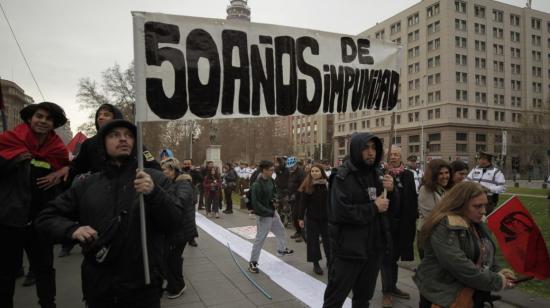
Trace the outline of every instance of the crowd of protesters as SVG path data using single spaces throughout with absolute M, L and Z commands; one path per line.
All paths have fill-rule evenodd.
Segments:
M 409 294 L 398 288 L 398 261 L 414 261 L 415 239 L 421 262 L 414 277 L 421 294 L 420 307 L 449 306 L 466 301 L 477 307 L 496 298 L 490 292 L 513 287 L 516 278 L 511 271 L 499 268 L 494 259 L 496 248 L 483 222 L 483 216 L 493 210 L 506 188 L 503 173 L 492 164 L 492 154 L 479 152 L 479 164 L 470 170 L 465 162 L 433 159 L 423 169 L 412 154 L 404 164 L 399 147 L 393 146 L 386 150 L 378 137 L 365 133 L 354 134 L 350 142 L 349 155 L 338 168 L 332 169 L 326 162 L 300 161 L 295 157 L 278 156 L 273 161 L 265 160 L 255 163 L 226 163 L 217 167 L 212 160 L 197 168 L 191 159 L 178 160 L 170 149 L 162 149 L 158 163 L 148 149 L 143 149 L 144 170 L 137 170 L 136 127 L 124 119 L 116 107 L 106 104 L 98 108 L 95 118 L 97 134 L 83 143 L 76 158 L 70 161 L 67 149 L 53 130 L 67 122 L 63 109 L 54 103 L 45 102 L 30 105 L 21 111 L 22 124 L 0 135 L 0 168 L 2 175 L 0 189 L 0 237 L 6 250 L 0 255 L 0 307 L 12 308 L 15 280 L 22 267 L 22 251 L 26 251 L 41 307 L 56 307 L 55 271 L 53 267 L 53 244 L 63 244 L 60 257 L 68 255 L 75 244 L 81 244 L 84 257 L 81 269 L 84 299 L 88 307 L 160 307 L 160 297 L 164 289 L 169 299 L 179 298 L 187 288 L 182 270 L 183 252 L 187 245 L 198 246 L 195 210 L 204 210 L 207 218 L 217 219 L 234 213 L 233 198 L 246 203 L 251 215 L 255 215 L 257 231 L 249 261 L 249 272 L 260 273 L 259 257 L 268 233 L 272 231 L 276 235 L 278 257 L 294 253 L 288 246 L 283 215 L 295 229 L 290 238 L 298 242 L 306 241 L 307 261 L 313 263 L 313 273 L 323 276 L 322 250 L 325 256 L 328 282 L 324 297 L 324 307 L 340 307 L 351 291 L 353 307 L 368 307 L 379 273 L 382 281 L 382 307 L 392 307 L 394 298 L 411 298 Z M 151 284 L 143 282 L 138 193 L 143 195 L 147 220 Z

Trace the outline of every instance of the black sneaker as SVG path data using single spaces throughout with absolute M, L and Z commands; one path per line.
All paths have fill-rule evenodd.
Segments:
M 71 253 L 71 251 L 66 249 L 62 249 L 58 255 L 59 258 L 65 257 L 70 255 Z
M 193 239 L 188 242 L 190 246 L 197 247 L 198 245 L 195 239 Z
M 168 293 L 167 296 L 168 299 L 175 299 L 183 295 L 187 288 L 187 286 L 184 282 L 184 286 L 179 292 L 173 293 Z
M 295 252 L 291 249 L 286 248 L 282 251 L 277 250 L 279 251 L 277 251 L 277 256 L 282 257 L 286 255 L 290 255 L 294 253 Z
M 248 269 L 250 272 L 258 274 L 259 272 L 258 263 L 256 262 L 249 262 L 249 267 Z
M 315 274 L 319 275 L 323 275 L 323 271 L 319 264 L 318 263 L 314 263 L 314 267 L 313 270 Z
M 302 235 L 300 234 L 302 233 L 296 232 L 294 234 L 289 237 L 292 239 L 296 239 L 301 238 Z

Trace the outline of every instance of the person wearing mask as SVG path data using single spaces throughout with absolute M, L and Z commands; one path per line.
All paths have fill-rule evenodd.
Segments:
M 259 273 L 259 260 L 261 251 L 266 238 L 270 230 L 276 236 L 277 246 L 277 255 L 281 257 L 295 253 L 286 246 L 286 234 L 285 229 L 275 208 L 275 203 L 277 199 L 277 191 L 272 175 L 274 171 L 274 164 L 270 161 L 261 161 L 258 169 L 260 173 L 257 179 L 252 183 L 251 190 L 251 201 L 256 217 L 256 224 L 257 230 L 251 253 L 248 270 L 253 273 Z
M 72 240 L 80 242 L 83 247 L 84 258 L 81 267 L 83 297 L 88 308 L 98 308 L 111 307 L 159 308 L 162 282 L 162 252 L 165 245 L 165 236 L 177 231 L 182 221 L 183 208 L 175 194 L 168 193 L 172 184 L 159 170 L 151 169 L 137 170 L 137 152 L 135 144 L 136 125 L 124 120 L 112 120 L 99 131 L 100 153 L 106 161 L 101 171 L 77 180 L 69 189 L 48 204 L 36 219 L 37 230 L 52 242 L 59 243 Z M 139 193 L 144 197 L 151 284 L 146 285 L 144 280 L 143 263 L 141 244 Z
M 489 190 L 488 191 L 489 203 L 487 209 L 487 214 L 490 214 L 498 204 L 499 194 L 506 192 L 506 181 L 503 172 L 492 164 L 492 160 L 494 155 L 486 152 L 480 151 L 479 154 L 478 165 L 470 171 L 466 179 L 469 181 L 478 182 Z
M 417 193 L 419 192 L 421 181 L 424 174 L 424 171 L 418 166 L 417 161 L 417 156 L 415 155 L 410 155 L 407 159 L 407 169 L 411 171 L 412 172 L 414 176 L 414 180 Z
M 196 232 L 195 211 L 193 200 L 192 178 L 189 174 L 180 172 L 180 162 L 175 158 L 167 158 L 161 162 L 161 167 L 164 174 L 173 184 L 169 191 L 175 194 L 183 207 L 183 219 L 177 232 L 167 235 L 165 254 L 165 266 L 166 270 L 165 274 L 167 282 L 166 290 L 168 299 L 174 299 L 180 297 L 187 288 L 182 271 L 183 261 L 182 255 L 186 245 L 189 241 L 193 240 Z
M 457 160 L 450 163 L 453 176 L 452 181 L 455 185 L 465 180 L 468 174 L 469 169 L 467 164 L 465 162 L 458 160 Z
M 40 306 L 44 308 L 56 307 L 55 298 L 56 292 L 55 271 L 53 267 L 53 245 L 39 237 L 40 232 L 34 221 L 40 211 L 44 208 L 48 201 L 56 197 L 58 185 L 64 176 L 61 169 L 69 165 L 69 154 L 60 137 L 55 133 L 54 129 L 63 126 L 67 121 L 64 110 L 56 104 L 49 102 L 44 102 L 37 104 L 30 104 L 19 112 L 24 123 L 20 124 L 13 129 L 0 134 L 0 240 L 2 244 L 2 253 L 0 253 L 0 307 L 13 308 L 16 274 L 20 268 L 23 248 L 26 242 L 28 259 L 36 280 L 36 288 Z
M 388 237 L 388 220 L 381 216 L 388 210 L 389 200 L 383 196 L 383 189 L 393 192 L 393 178 L 388 175 L 383 176 L 383 181 L 379 179 L 380 174 L 377 170 L 383 154 L 383 146 L 379 138 L 369 133 L 354 133 L 351 138 L 349 156 L 331 177 L 328 218 L 329 218 L 329 235 L 332 254 L 329 269 L 328 282 L 324 295 L 324 308 L 341 307 L 350 292 L 353 291 L 352 308 L 368 307 L 374 291 L 383 255 L 389 248 L 392 239 Z
M 208 175 L 204 178 L 203 183 L 203 188 L 205 199 L 206 213 L 207 217 L 214 217 L 219 218 L 219 214 L 220 194 L 222 187 L 221 177 L 219 171 L 218 167 L 213 166 L 208 169 Z
M 387 257 L 384 258 L 381 268 L 381 274 L 383 298 L 382 303 L 382 307 L 392 307 L 393 297 L 407 299 L 411 299 L 409 294 L 397 288 L 398 274 L 398 268 L 397 261 L 414 261 L 414 243 L 416 232 L 416 221 L 418 210 L 418 199 L 413 172 L 407 170 L 401 160 L 401 148 L 397 146 L 391 146 L 390 156 L 390 160 L 388 164 L 388 173 L 394 180 L 394 190 L 391 197 L 388 213 L 391 227 L 392 249 Z
M 325 173 L 322 165 L 316 164 L 311 167 L 310 171 L 306 177 L 298 190 L 302 196 L 300 200 L 300 208 L 298 218 L 299 224 L 301 228 L 306 230 L 307 257 L 307 261 L 313 263 L 313 272 L 319 275 L 323 275 L 323 271 L 319 263 L 322 258 L 319 239 L 322 239 L 327 265 L 330 263 L 330 242 L 328 238 L 328 179 Z
M 226 209 L 222 213 L 229 214 L 233 214 L 233 206 L 232 195 L 235 190 L 237 186 L 237 182 L 238 178 L 237 174 L 232 167 L 230 163 L 226 163 L 223 168 L 224 197 L 226 205 Z
M 422 180 L 422 185 L 420 189 L 418 197 L 419 215 L 417 227 L 418 232 L 420 230 L 424 221 L 438 204 L 445 194 L 447 189 L 451 186 L 451 166 L 446 161 L 439 159 L 433 159 L 427 164 L 426 171 Z M 420 245 L 418 248 L 420 258 L 423 258 L 423 251 Z
M 303 231 L 298 222 L 299 210 L 299 203 L 300 193 L 298 190 L 305 177 L 303 169 L 298 166 L 298 160 L 293 155 L 287 159 L 286 166 L 289 171 L 287 191 L 288 193 L 288 202 L 292 210 L 292 221 L 295 229 L 295 233 L 290 237 L 297 242 L 301 242 L 303 237 L 302 231 Z
M 489 291 L 497 291 L 514 287 L 516 278 L 512 271 L 500 268 L 495 259 L 496 247 L 486 226 L 482 221 L 488 204 L 487 190 L 479 184 L 474 182 L 462 182 L 453 187 L 443 198 L 438 207 L 434 209 L 432 215 L 426 219 L 422 227 L 419 240 L 425 251 L 424 257 L 419 266 L 413 279 L 420 292 L 420 300 L 419 307 L 423 308 L 440 307 L 468 307 L 483 308 Z
M 182 161 L 182 171 L 181 169 L 182 174 L 187 174 L 191 175 L 193 192 L 193 197 L 192 201 L 194 206 L 197 204 L 199 187 L 202 186 L 202 181 L 203 179 L 199 171 L 193 168 L 193 164 L 192 159 L 187 158 Z M 196 227 L 196 223 L 193 229 L 191 230 L 189 236 L 193 238 L 188 242 L 190 246 L 195 247 L 199 246 L 195 239 L 199 236 Z

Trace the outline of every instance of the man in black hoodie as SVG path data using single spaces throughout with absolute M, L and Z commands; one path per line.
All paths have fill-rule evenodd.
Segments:
M 382 190 L 393 191 L 393 179 L 388 174 L 380 181 L 381 174 L 376 170 L 383 154 L 383 147 L 379 138 L 367 133 L 357 133 L 352 136 L 349 153 L 350 157 L 331 177 L 330 193 L 329 218 L 329 235 L 333 255 L 329 269 L 328 283 L 324 296 L 324 308 L 341 307 L 349 293 L 353 290 L 352 308 L 368 307 L 374 291 L 382 257 L 391 240 L 386 237 L 387 220 L 381 216 L 388 210 L 389 200 L 382 196 Z
M 101 171 L 84 178 L 77 179 L 70 189 L 48 204 L 47 208 L 41 212 L 36 220 L 37 229 L 45 236 L 55 242 L 78 241 L 83 245 L 84 259 L 81 267 L 84 298 L 88 308 L 108 307 L 160 308 L 162 252 L 166 235 L 177 231 L 182 220 L 183 208 L 178 199 L 173 193 L 168 193 L 171 183 L 160 171 L 146 168 L 136 172 L 137 162 L 135 144 L 136 128 L 132 123 L 122 120 L 112 120 L 101 129 L 98 137 L 100 153 L 106 162 Z M 140 230 L 139 192 L 144 194 L 147 235 L 149 250 L 151 285 L 145 285 L 144 277 Z
M 89 173 L 95 173 L 101 171 L 105 163 L 103 157 L 100 152 L 100 145 L 102 142 L 96 134 L 94 136 L 85 140 L 82 144 L 79 153 L 72 161 L 70 167 L 66 167 L 64 180 L 67 184 L 67 186 L 71 184 L 76 176 Z M 110 121 L 115 120 L 123 119 L 123 113 L 115 106 L 107 103 L 100 106 L 97 110 L 95 116 L 95 125 L 97 132 Z M 149 168 L 160 170 L 160 166 L 149 151 L 144 150 L 144 167 Z M 70 243 L 64 243 L 59 254 L 59 257 L 64 257 L 69 255 L 73 245 Z

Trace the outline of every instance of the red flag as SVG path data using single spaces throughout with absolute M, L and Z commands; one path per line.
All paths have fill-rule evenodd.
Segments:
M 78 132 L 73 138 L 67 145 L 67 147 L 68 151 L 74 155 L 76 155 L 79 149 L 79 147 L 87 138 L 82 132 Z
M 503 255 L 513 269 L 517 272 L 527 276 L 533 276 L 538 279 L 545 279 L 550 277 L 550 260 L 545 242 L 537 225 L 530 214 L 521 202 L 517 196 L 513 196 L 500 207 L 495 210 L 492 214 L 488 216 L 488 226 L 496 237 Z

